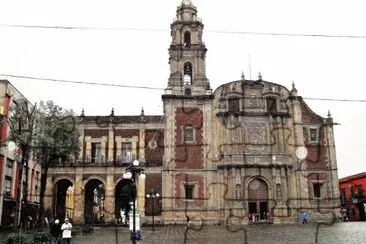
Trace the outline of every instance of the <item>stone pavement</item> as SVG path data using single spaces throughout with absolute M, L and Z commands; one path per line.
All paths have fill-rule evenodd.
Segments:
M 223 244 L 263 244 L 283 244 L 308 244 L 312 243 L 337 244 L 353 244 L 366 243 L 366 222 L 344 222 L 335 224 L 329 226 L 325 225 L 312 224 L 306 225 L 299 224 L 289 225 L 250 225 L 241 227 L 209 226 L 205 226 L 200 230 L 192 229 L 197 227 L 187 228 L 184 226 L 174 226 L 156 227 L 154 231 L 147 227 L 141 228 L 142 240 L 138 241 L 139 244 L 204 244 L 214 244 L 218 243 Z M 80 235 L 74 238 L 72 244 L 120 244 L 131 243 L 130 239 L 130 233 L 126 227 L 106 227 L 95 229 L 93 235 L 84 236 Z

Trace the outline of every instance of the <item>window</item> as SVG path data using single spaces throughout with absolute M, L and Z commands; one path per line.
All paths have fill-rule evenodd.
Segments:
M 6 197 L 11 197 L 11 184 L 12 180 L 7 178 L 6 176 L 4 184 L 5 194 Z
M 341 189 L 340 194 L 341 207 L 342 206 L 346 206 L 347 203 L 346 198 L 346 191 L 345 189 Z
M 4 184 L 5 196 L 7 197 L 11 197 L 11 187 L 12 183 L 13 167 L 14 162 L 8 159 L 6 164 L 5 173 L 5 179 Z
M 321 193 L 322 183 L 313 183 L 313 190 L 314 198 L 321 198 Z
M 186 47 L 190 47 L 191 43 L 191 33 L 188 31 L 187 30 L 184 34 L 184 44 Z
M 91 161 L 92 163 L 96 163 L 101 162 L 101 143 L 92 143 L 91 148 Z
M 185 127 L 184 130 L 184 143 L 194 143 L 194 128 L 190 127 Z
M 276 113 L 277 111 L 276 99 L 272 98 L 268 98 L 266 99 L 267 107 L 267 111 L 270 113 Z
M 35 202 L 39 202 L 39 194 L 38 190 L 40 186 L 40 172 L 36 171 L 35 184 L 35 196 L 34 200 Z
M 239 112 L 240 108 L 239 103 L 239 99 L 237 98 L 229 98 L 228 101 L 228 105 L 229 111 L 234 112 Z
M 13 173 L 13 161 L 12 161 L 8 159 L 7 162 L 5 172 L 5 176 L 7 176 L 11 178 Z
M 192 184 L 185 184 L 185 199 L 193 199 L 193 195 L 194 185 Z
M 122 161 L 123 163 L 127 163 L 132 162 L 133 159 L 132 154 L 132 143 L 130 142 L 123 142 L 122 145 Z
M 309 132 L 310 136 L 310 142 L 317 142 L 318 140 L 318 129 L 316 128 L 310 128 Z

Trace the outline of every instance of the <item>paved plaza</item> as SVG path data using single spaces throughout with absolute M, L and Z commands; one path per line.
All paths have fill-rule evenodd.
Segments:
M 223 244 L 254 244 L 258 243 L 289 244 L 308 244 L 313 243 L 336 244 L 351 244 L 366 243 L 366 222 L 345 222 L 343 223 L 335 223 L 331 226 L 314 224 L 304 225 L 299 224 L 289 225 L 250 225 L 231 229 L 224 226 L 205 226 L 201 229 L 195 228 L 187 228 L 184 226 L 175 226 L 157 227 L 154 232 L 149 228 L 142 228 L 142 239 L 136 243 L 143 244 L 203 244 L 210 243 L 214 244 L 218 243 Z M 78 236 L 73 239 L 73 244 L 117 244 L 132 243 L 129 239 L 130 233 L 127 228 L 119 228 L 109 227 L 110 228 L 95 229 L 93 234 L 89 236 Z
M 289 225 L 249 225 L 241 227 L 230 228 L 223 226 L 204 226 L 201 228 L 197 227 L 175 226 L 156 227 L 154 231 L 149 226 L 141 229 L 142 239 L 136 243 L 143 244 L 215 244 L 272 244 L 311 244 L 315 243 L 324 244 L 357 244 L 366 243 L 366 222 L 342 222 L 340 223 L 335 223 L 329 226 L 325 225 L 312 224 L 306 225 L 299 224 Z M 80 235 L 73 237 L 72 244 L 124 244 L 131 243 L 130 239 L 130 233 L 127 227 L 104 227 L 102 228 L 96 227 L 91 235 Z

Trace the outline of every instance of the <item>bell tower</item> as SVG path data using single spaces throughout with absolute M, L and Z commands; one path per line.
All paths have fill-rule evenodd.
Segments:
M 190 0 L 183 0 L 181 4 L 177 8 L 176 17 L 171 25 L 171 33 L 172 41 L 169 50 L 170 75 L 168 83 L 168 86 L 165 91 L 167 95 L 190 96 L 198 96 L 211 94 L 210 84 L 206 76 L 206 71 L 205 58 L 207 50 L 202 40 L 202 35 L 204 26 L 201 21 L 197 16 L 197 10 Z

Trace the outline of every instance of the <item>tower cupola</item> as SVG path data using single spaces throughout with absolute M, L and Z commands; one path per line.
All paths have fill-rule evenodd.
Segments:
M 206 77 L 206 68 L 205 59 L 207 50 L 202 40 L 202 35 L 204 26 L 201 21 L 197 16 L 197 9 L 190 0 L 183 0 L 177 8 L 176 17 L 171 25 L 171 35 L 172 39 L 169 51 L 170 74 L 166 94 L 190 96 L 206 95 L 211 93 L 210 85 L 208 80 Z

